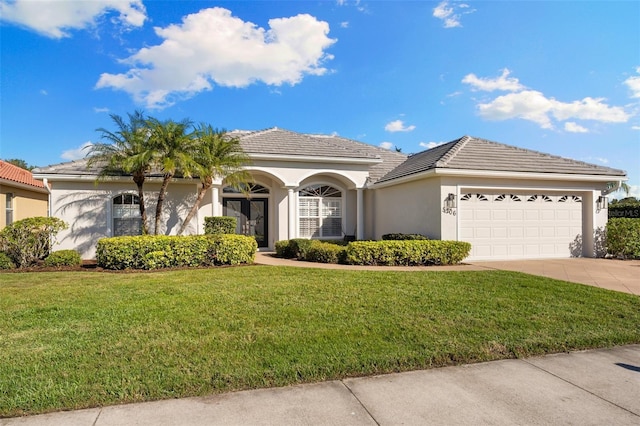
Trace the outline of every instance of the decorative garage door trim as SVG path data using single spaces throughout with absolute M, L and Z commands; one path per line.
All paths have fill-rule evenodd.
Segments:
M 582 218 L 582 197 L 577 194 L 534 191 L 490 190 L 469 189 L 461 191 L 458 209 L 459 240 L 471 242 L 472 246 L 471 260 L 549 258 L 567 257 L 581 255 Z

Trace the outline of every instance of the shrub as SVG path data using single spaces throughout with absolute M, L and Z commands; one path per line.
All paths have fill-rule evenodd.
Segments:
M 434 240 L 384 241 L 359 241 L 350 243 L 346 249 L 346 262 L 350 264 L 365 265 L 383 265 L 387 266 L 404 265 L 412 266 L 419 265 L 449 265 L 459 263 L 468 256 L 472 246 L 468 242 Z
M 44 259 L 49 255 L 52 244 L 56 234 L 60 231 L 67 228 L 67 224 L 58 218 L 52 217 L 33 217 L 17 221 L 5 227 L 0 233 L 0 251 L 4 251 L 16 265 L 21 268 L 29 266 L 40 260 Z
M 232 235 L 168 236 L 135 236 L 104 238 L 98 241 L 96 252 L 96 258 L 99 266 L 108 269 L 153 269 L 169 267 L 226 265 L 234 265 L 253 262 L 257 246 L 256 240 L 252 237 Z
M 142 266 L 145 269 L 153 269 L 166 268 L 170 267 L 175 266 L 174 258 L 172 252 L 159 250 L 160 251 L 153 251 L 146 254 L 143 259 Z
M 49 267 L 72 266 L 78 266 L 82 264 L 82 260 L 80 255 L 77 251 L 73 250 L 59 250 L 51 253 L 44 261 L 44 265 Z
M 313 262 L 326 263 L 343 263 L 346 256 L 346 250 L 345 246 L 332 243 L 333 242 L 325 242 L 316 240 L 312 240 L 305 252 L 305 256 L 302 260 Z
M 15 264 L 7 254 L 3 252 L 0 252 L 0 270 L 14 269 L 16 266 Z
M 628 218 L 611 218 L 608 222 L 606 233 L 607 247 L 607 252 L 617 257 L 628 258 L 640 258 L 640 219 Z
M 282 240 L 276 242 L 275 245 L 276 257 L 283 258 L 295 258 L 297 253 L 293 252 L 292 246 L 290 242 L 292 240 Z
M 235 234 L 237 225 L 237 220 L 235 217 L 219 216 L 214 217 L 205 217 L 205 235 L 230 234 Z
M 393 233 L 389 233 L 391 234 L 386 234 L 382 235 L 382 240 L 429 240 L 429 238 L 423 235 L 419 234 L 413 234 Z

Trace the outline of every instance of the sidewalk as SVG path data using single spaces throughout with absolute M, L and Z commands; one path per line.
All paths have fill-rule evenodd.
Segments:
M 607 349 L 602 349 L 518 360 L 507 360 L 363 378 L 358 378 L 282 388 L 247 391 L 196 398 L 177 399 L 48 414 L 22 418 L 0 419 L 0 426 L 26 425 L 31 426 L 58 425 L 79 426 L 150 425 L 412 425 L 434 424 L 461 425 L 565 424 L 570 425 L 640 425 L 640 344 Z

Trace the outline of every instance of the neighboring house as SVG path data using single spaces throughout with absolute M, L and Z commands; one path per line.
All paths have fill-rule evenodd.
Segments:
M 3 210 L 0 216 L 0 229 L 14 222 L 28 217 L 41 216 L 48 216 L 48 192 L 42 181 L 34 179 L 31 172 L 4 161 L 0 160 L 0 205 Z
M 607 223 L 605 196 L 612 186 L 627 178 L 623 171 L 531 151 L 467 136 L 429 150 L 409 156 L 340 137 L 303 134 L 274 128 L 255 132 L 233 131 L 252 161 L 247 167 L 253 177 L 249 198 L 218 181 L 207 195 L 188 233 L 203 233 L 204 216 L 228 215 L 239 218 L 237 232 L 256 236 L 260 247 L 273 248 L 276 241 L 293 238 L 339 239 L 349 235 L 359 239 L 379 239 L 386 233 L 422 233 L 432 238 L 468 241 L 472 243 L 471 259 L 494 259 L 593 256 L 598 247 L 598 234 Z M 63 248 L 76 248 L 86 258 L 94 256 L 97 238 L 139 232 L 140 223 L 136 188 L 130 176 L 113 177 L 96 183 L 97 170 L 87 170 L 86 160 L 38 168 L 33 174 L 51 185 L 51 213 L 71 224 L 70 229 L 57 236 Z M 162 233 L 175 233 L 196 195 L 198 179 L 175 179 L 169 187 Z M 150 216 L 154 210 L 155 194 L 160 184 L 160 176 L 150 176 L 145 192 Z

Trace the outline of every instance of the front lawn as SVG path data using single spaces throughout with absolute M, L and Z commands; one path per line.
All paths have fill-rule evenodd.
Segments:
M 337 271 L 259 266 L 138 273 L 58 272 L 0 274 L 0 417 L 104 405 L 325 380 L 578 349 L 640 343 L 640 297 L 516 273 L 497 271 L 469 272 L 405 272 Z

